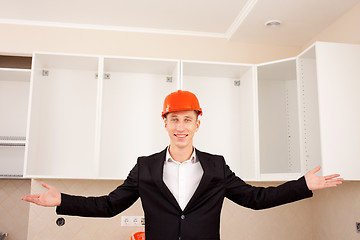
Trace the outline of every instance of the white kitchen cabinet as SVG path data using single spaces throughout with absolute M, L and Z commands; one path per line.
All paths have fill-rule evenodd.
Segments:
M 259 138 L 260 180 L 281 180 L 298 178 L 303 172 L 301 168 L 299 127 L 298 90 L 298 86 L 296 66 L 296 59 L 292 58 L 259 65 L 257 67 L 258 100 L 259 116 Z
M 194 93 L 198 96 L 203 112 L 203 116 L 199 118 L 201 123 L 199 130 L 195 136 L 194 141 L 195 147 L 202 151 L 223 155 L 230 168 L 238 175 L 244 179 L 250 180 L 257 179 L 257 174 L 258 163 L 257 159 L 256 118 L 255 77 L 255 69 L 253 65 L 210 62 L 186 61 L 182 61 L 182 88 Z
M 31 70 L 27 69 L 4 68 L 0 68 L 0 110 L 1 114 L 0 123 L 0 177 L 21 177 L 23 174 L 24 158 L 26 138 L 25 140 L 26 133 L 28 106 L 28 102 L 30 87 L 30 78 Z
M 356 45 L 318 42 L 293 59 L 287 59 L 258 65 L 259 133 L 260 180 L 287 180 L 297 178 L 320 164 L 323 168 L 318 175 L 326 175 L 339 172 L 346 180 L 360 180 L 360 175 L 357 170 L 360 166 L 358 162 L 360 155 L 360 149 L 356 146 L 360 141 L 360 128 L 358 123 L 360 119 L 360 70 L 358 64 L 360 60 L 360 46 Z
M 360 135 L 360 70 L 359 66 L 360 60 L 360 46 L 356 45 L 318 42 L 303 53 L 298 58 L 298 75 L 301 80 L 302 96 L 300 109 L 302 156 L 305 171 L 317 165 L 322 165 L 322 170 L 321 174 L 326 175 L 334 173 L 339 173 L 347 180 L 360 180 L 359 168 L 360 148 L 359 149 Z
M 29 142 L 26 161 L 26 176 L 31 177 L 105 179 L 124 179 L 135 164 L 138 156 L 147 155 L 164 149 L 168 143 L 161 116 L 162 103 L 165 96 L 178 88 L 179 76 L 179 61 L 170 60 L 92 56 L 57 54 L 35 53 L 33 57 L 33 71 L 31 103 L 29 126 Z
M 161 116 L 163 100 L 169 93 L 180 89 L 192 91 L 198 96 L 204 114 L 200 119 L 200 128 L 194 139 L 194 145 L 200 150 L 223 155 L 233 171 L 245 180 L 286 180 L 298 178 L 317 165 L 322 165 L 322 175 L 339 172 L 347 180 L 360 180 L 360 175 L 357 171 L 359 166 L 360 148 L 356 147 L 360 139 L 360 116 L 359 109 L 360 71 L 358 65 L 360 61 L 360 45 L 326 43 L 318 42 L 296 57 L 257 65 L 214 62 L 105 56 L 35 53 L 33 57 L 33 66 L 25 164 L 24 171 L 26 177 L 124 179 L 135 164 L 138 156 L 151 154 L 163 150 L 169 142 Z M 6 87 L 1 97 L 0 109 L 9 116 L 13 113 L 6 103 L 27 89 L 19 88 L 13 97 L 6 95 L 12 86 L 8 81 L 0 81 Z M 0 136 L 23 136 L 24 133 L 4 132 L 13 128 L 2 122 Z M 25 132 L 26 126 L 20 127 L 11 118 L 4 120 L 21 132 Z
M 102 92 L 102 100 L 100 136 L 99 143 L 100 147 L 99 156 L 100 165 L 99 172 L 99 178 L 118 178 L 125 179 L 130 171 L 135 165 L 138 157 L 149 155 L 162 150 L 169 144 L 168 138 L 161 115 L 164 98 L 170 93 L 178 89 L 180 69 L 179 61 L 175 60 L 104 57 L 104 72 L 107 79 L 103 79 Z
M 27 153 L 25 164 L 25 174 L 29 177 L 61 177 L 82 178 L 97 177 L 97 163 L 95 154 L 98 90 L 98 80 L 95 76 L 98 72 L 99 58 L 94 56 L 84 56 L 35 53 L 33 57 L 33 74 L 31 84 L 31 107 L 30 111 Z

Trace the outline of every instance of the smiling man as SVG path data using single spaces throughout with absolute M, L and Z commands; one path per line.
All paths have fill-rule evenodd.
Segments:
M 219 240 L 220 216 L 223 201 L 225 197 L 242 206 L 254 209 L 264 209 L 296 201 L 312 196 L 312 190 L 338 186 L 343 180 L 337 174 L 321 177 L 314 174 L 321 168 L 315 168 L 299 179 L 294 181 L 290 181 L 276 187 L 265 188 L 248 185 L 232 172 L 222 156 L 206 153 L 194 148 L 193 143 L 193 137 L 201 125 L 198 116 L 203 114 L 198 99 L 193 93 L 180 90 L 169 95 L 165 98 L 162 115 L 170 140 L 169 146 L 161 152 L 145 157 L 139 157 L 136 164 L 122 185 L 107 195 L 98 197 L 90 197 L 74 196 L 62 193 L 53 187 L 43 183 L 44 187 L 48 189 L 45 193 L 26 196 L 22 199 L 43 206 L 57 206 L 56 210 L 58 214 L 72 215 L 90 217 L 113 217 L 129 207 L 140 197 L 146 218 L 145 232 L 147 240 L 187 240 L 208 239 Z

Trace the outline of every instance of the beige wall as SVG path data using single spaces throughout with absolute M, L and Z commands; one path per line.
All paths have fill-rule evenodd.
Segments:
M 8 233 L 6 240 L 21 240 L 26 239 L 28 226 L 29 210 L 29 204 L 21 201 L 21 197 L 30 193 L 30 180 L 18 180 L 0 179 L 0 232 Z
M 360 44 L 360 3 L 353 8 L 326 28 L 319 34 L 306 44 L 303 48 L 304 49 L 316 41 L 323 41 L 334 42 L 345 43 Z
M 342 239 L 351 240 L 360 239 L 360 233 L 356 232 L 355 222 L 360 222 L 360 209 L 359 205 L 360 201 L 360 182 L 346 182 L 340 187 L 333 189 L 327 189 L 316 192 L 312 201 L 313 229 L 313 240 L 333 240 Z
M 67 216 L 57 216 L 55 212 L 55 208 L 46 208 L 35 205 L 30 205 L 28 239 L 31 240 L 60 240 L 67 239 L 71 240 L 94 239 L 101 239 L 105 240 L 109 239 L 129 240 L 132 233 L 139 231 L 144 231 L 144 227 L 121 227 L 121 216 L 144 216 L 139 200 L 130 208 L 114 218 L 87 218 Z M 123 182 L 122 181 L 92 180 L 51 180 L 47 179 L 46 182 L 54 186 L 64 193 L 88 196 L 97 196 L 107 194 Z M 45 190 L 41 185 L 41 180 L 32 180 L 31 185 L 31 193 L 38 193 Z M 64 217 L 65 221 L 65 226 L 56 226 L 56 219 L 60 217 Z

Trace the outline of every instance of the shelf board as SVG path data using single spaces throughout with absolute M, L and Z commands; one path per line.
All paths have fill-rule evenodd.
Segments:
M 303 174 L 299 172 L 295 173 L 264 173 L 260 174 L 260 181 L 282 181 L 295 180 L 301 177 Z
M 297 78 L 296 73 L 296 59 L 291 59 L 293 60 L 277 62 L 258 65 L 257 69 L 258 73 L 258 80 L 272 80 L 279 81 L 296 80 Z
M 210 77 L 220 78 L 241 79 L 242 75 L 252 68 L 252 65 L 238 64 L 227 63 L 207 62 L 185 61 L 183 61 L 183 76 Z
M 93 56 L 78 55 L 56 54 L 49 54 L 35 53 L 34 61 L 38 62 L 38 61 L 42 63 L 43 69 L 47 70 L 50 69 L 60 69 L 75 70 L 94 71 L 95 74 L 98 70 L 99 57 Z
M 30 82 L 31 70 L 27 69 L 23 69 L 5 68 L 0 68 L 0 81 L 9 81 L 26 82 Z
M 135 73 L 159 74 L 164 75 L 173 75 L 176 69 L 176 66 L 180 63 L 176 60 L 160 60 L 148 59 L 124 58 L 108 57 L 104 59 L 104 72 L 112 72 Z
M 25 137 L 21 137 L 7 136 L 0 136 L 0 147 L 14 147 L 18 146 L 23 147 L 26 145 L 26 141 Z
M 0 174 L 0 179 L 9 179 L 7 178 L 16 179 L 23 179 L 23 175 L 13 174 Z

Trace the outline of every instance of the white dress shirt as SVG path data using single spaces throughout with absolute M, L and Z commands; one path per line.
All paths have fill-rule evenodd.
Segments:
M 203 174 L 203 170 L 199 161 L 197 157 L 194 149 L 190 159 L 181 163 L 174 160 L 171 156 L 169 152 L 169 148 L 167 148 L 166 158 L 163 169 L 163 180 L 166 185 L 177 201 L 183 211 L 195 192 L 199 184 Z

